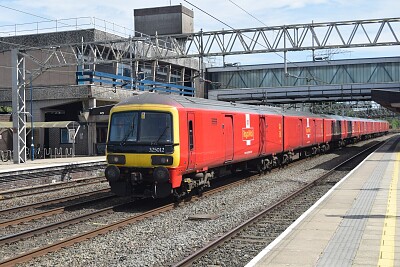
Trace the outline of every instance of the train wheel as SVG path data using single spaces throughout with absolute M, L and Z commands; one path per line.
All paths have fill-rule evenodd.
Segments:
M 282 159 L 280 157 L 276 157 L 275 163 L 276 161 L 276 166 L 280 168 L 282 167 Z
M 271 172 L 272 168 L 272 161 L 268 159 L 265 159 L 264 162 L 263 169 L 264 173 Z
M 185 194 L 182 192 L 180 188 L 176 188 L 178 189 L 173 189 L 173 195 L 174 201 L 177 205 L 178 204 L 184 199 Z
M 232 165 L 230 169 L 231 174 L 235 174 L 237 171 L 237 167 L 233 165 Z
M 256 167 L 257 169 L 258 174 L 261 176 L 265 171 L 264 160 L 262 159 L 257 165 Z
M 197 187 L 195 191 L 196 191 L 196 195 L 200 197 L 202 196 L 205 189 L 205 187 L 204 186 L 201 186 Z

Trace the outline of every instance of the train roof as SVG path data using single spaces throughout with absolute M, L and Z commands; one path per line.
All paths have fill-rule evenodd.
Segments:
M 181 107 L 198 109 L 199 108 L 203 109 L 218 110 L 249 112 L 258 112 L 262 111 L 264 113 L 281 115 L 282 113 L 279 109 L 271 107 L 257 106 L 248 105 L 236 103 L 220 101 L 212 100 L 201 98 L 193 97 L 189 97 L 174 95 L 170 95 L 147 92 L 142 94 L 131 97 L 117 104 L 116 106 L 127 105 L 131 105 L 152 104 L 167 105 L 177 107 Z
M 193 97 L 189 97 L 174 95 L 161 94 L 149 92 L 144 93 L 131 97 L 117 104 L 116 106 L 125 105 L 157 104 L 174 106 L 177 107 L 181 107 L 199 109 L 220 110 L 236 112 L 250 112 L 279 115 L 284 116 L 305 116 L 317 118 L 323 118 L 323 115 L 313 114 L 313 113 L 288 110 L 283 111 L 279 108 L 264 106 L 259 106 L 243 104 L 231 102 L 220 101 L 201 98 Z
M 314 114 L 309 112 L 289 110 L 283 111 L 279 108 L 264 106 L 249 105 L 237 103 L 213 100 L 194 97 L 190 97 L 167 94 L 162 94 L 150 92 L 144 92 L 144 93 L 130 97 L 122 101 L 114 106 L 131 105 L 153 104 L 162 105 L 167 105 L 177 107 L 200 109 L 219 110 L 237 112 L 249 112 L 280 115 L 285 116 L 304 116 L 316 118 L 325 118 L 339 120 L 366 120 L 375 121 L 377 120 L 354 118 L 356 117 L 347 117 L 336 115 Z

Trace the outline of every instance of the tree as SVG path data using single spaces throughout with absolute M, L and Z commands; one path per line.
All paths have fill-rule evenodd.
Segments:
M 392 129 L 398 129 L 400 125 L 400 122 L 398 118 L 393 118 L 390 123 Z
M 0 106 L 0 113 L 11 113 L 12 111 L 12 107 L 4 106 Z

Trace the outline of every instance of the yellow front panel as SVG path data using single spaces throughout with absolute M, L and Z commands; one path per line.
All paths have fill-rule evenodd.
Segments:
M 111 111 L 110 118 L 114 112 L 135 111 L 139 110 L 142 111 L 148 111 L 167 112 L 172 114 L 173 128 L 173 138 L 175 146 L 174 147 L 174 154 L 153 154 L 135 153 L 137 154 L 129 153 L 107 153 L 107 155 L 125 155 L 126 159 L 125 165 L 118 165 L 116 166 L 137 167 L 146 168 L 156 166 L 151 164 L 151 156 L 156 155 L 164 155 L 173 157 L 173 165 L 165 165 L 165 167 L 175 167 L 179 166 L 180 161 L 179 128 L 179 117 L 178 110 L 174 107 L 169 106 L 165 105 L 144 104 L 142 105 L 126 105 L 114 107 Z

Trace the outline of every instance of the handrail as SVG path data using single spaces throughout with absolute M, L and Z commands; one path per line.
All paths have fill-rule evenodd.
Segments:
M 46 20 L 34 22 L 13 24 L 0 26 L 0 36 L 5 37 L 21 35 L 35 34 L 44 33 L 65 31 L 72 30 L 85 30 L 90 28 L 94 28 L 118 35 L 124 37 L 135 36 L 136 32 L 131 29 L 125 27 L 106 20 L 101 19 L 94 17 L 78 17 L 74 18 L 70 18 L 53 20 Z
M 81 82 L 86 82 L 90 84 L 98 83 L 105 84 L 109 85 L 113 87 L 120 87 L 124 89 L 129 89 L 134 88 L 138 89 L 142 91 L 150 90 L 155 91 L 159 91 L 176 94 L 182 95 L 193 96 L 195 95 L 195 88 L 191 87 L 185 86 L 169 83 L 165 83 L 149 80 L 141 80 L 126 76 L 118 75 L 107 73 L 95 71 L 77 71 L 76 74 L 78 84 Z

